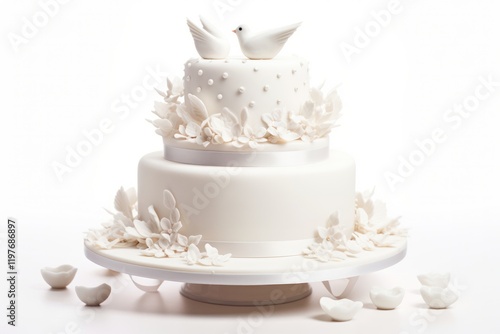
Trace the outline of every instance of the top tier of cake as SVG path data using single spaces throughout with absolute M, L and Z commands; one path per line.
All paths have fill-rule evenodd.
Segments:
M 176 78 L 169 78 L 167 92 L 159 92 L 164 100 L 155 102 L 154 113 L 160 118 L 152 121 L 157 133 L 164 138 L 165 156 L 168 160 L 172 155 L 166 150 L 186 149 L 209 152 L 220 151 L 291 151 L 315 149 L 319 145 L 312 145 L 312 141 L 328 143 L 327 135 L 336 124 L 341 108 L 341 103 L 335 89 L 325 94 L 319 88 L 310 87 L 307 61 L 298 57 L 285 57 L 276 59 L 256 60 L 238 58 L 216 59 L 191 58 L 185 64 L 185 74 L 183 80 Z M 189 163 L 192 159 L 183 159 L 173 161 Z
M 203 102 L 209 115 L 221 113 L 225 107 L 239 118 L 243 109 L 247 107 L 248 113 L 247 124 L 254 130 L 267 126 L 262 119 L 263 114 L 275 112 L 276 108 L 297 114 L 310 98 L 309 85 L 308 64 L 305 60 L 298 57 L 288 57 L 269 60 L 231 59 L 215 60 L 196 58 L 190 59 L 185 63 L 184 91 L 185 95 L 192 94 Z M 193 107 L 189 99 L 185 99 L 188 110 Z

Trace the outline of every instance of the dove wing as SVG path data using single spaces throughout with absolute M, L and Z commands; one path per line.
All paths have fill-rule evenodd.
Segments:
M 273 40 L 276 43 L 280 45 L 284 45 L 288 39 L 296 30 L 301 24 L 302 23 L 296 23 L 294 24 L 279 28 L 270 32 L 269 33 L 269 38 Z
M 193 22 L 188 19 L 187 18 L 187 23 L 194 40 L 202 44 L 211 44 L 215 42 L 215 38 L 208 32 L 195 25 Z
M 219 29 L 218 29 L 214 23 L 206 18 L 207 17 L 200 16 L 200 20 L 204 29 L 214 36 L 216 37 L 223 38 L 225 37 L 225 34 Z

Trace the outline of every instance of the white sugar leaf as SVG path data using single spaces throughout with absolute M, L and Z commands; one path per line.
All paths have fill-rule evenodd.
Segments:
M 331 259 L 334 260 L 343 260 L 347 259 L 347 255 L 343 252 L 337 251 L 331 251 L 329 254 Z
M 238 136 L 238 140 L 240 143 L 247 144 L 250 140 L 249 138 L 244 136 L 240 136 L 239 138 Z
M 211 127 L 213 131 L 220 135 L 224 129 L 224 123 L 220 118 L 216 117 L 211 117 L 209 120 L 210 127 Z
M 222 118 L 226 126 L 232 127 L 233 125 L 238 123 L 238 120 L 234 113 L 229 110 L 227 107 L 223 108 L 221 114 L 222 114 Z
M 218 255 L 218 250 L 214 247 L 213 247 L 209 243 L 205 244 L 205 249 L 208 257 L 213 257 Z
M 243 127 L 239 124 L 234 124 L 231 130 L 232 134 L 233 137 L 237 137 L 238 136 L 242 133 Z
M 360 225 L 365 226 L 367 226 L 368 222 L 368 216 L 366 212 L 363 208 L 359 208 L 357 209 L 356 210 L 356 215 L 357 221 Z
M 328 237 L 329 229 L 321 226 L 320 225 L 317 229 L 318 234 L 321 239 L 323 240 L 327 238 Z
M 191 104 L 191 107 L 189 113 L 192 118 L 197 121 L 201 123 L 203 121 L 208 118 L 208 113 L 206 108 L 204 104 L 199 98 L 194 95 L 188 93 L 188 97 Z
M 300 135 L 294 132 L 289 131 L 289 132 L 282 134 L 280 134 L 280 138 L 281 138 L 286 141 L 292 141 L 297 139 L 300 138 Z
M 169 229 L 171 225 L 171 221 L 167 218 L 162 218 L 160 222 L 160 226 L 162 231 L 165 231 Z
M 175 198 L 172 193 L 172 192 L 166 189 L 163 192 L 163 202 L 166 208 L 172 210 L 176 207 L 176 202 Z
M 171 236 L 169 234 L 165 233 L 161 233 L 161 237 L 162 237 L 159 242 L 165 244 L 170 245 L 172 243 Z M 162 247 L 165 248 L 167 247 Z
M 150 218 L 158 227 L 160 226 L 160 222 L 157 214 L 152 205 L 151 204 L 148 208 L 148 212 L 150 216 Z
M 170 91 L 172 89 L 173 85 L 171 80 L 169 80 L 171 79 L 167 77 L 167 87 Z
M 261 118 L 263 122 L 267 124 L 268 127 L 271 127 L 274 121 L 272 115 L 268 113 L 264 114 L 263 114 Z
M 328 95 L 326 99 L 328 103 L 330 103 L 334 112 L 339 113 L 342 108 L 343 107 L 342 102 L 338 93 L 336 89 L 333 89 Z
M 196 245 L 192 244 L 190 246 L 189 244 L 188 250 L 186 254 L 186 260 L 188 264 L 194 264 L 198 262 L 201 257 L 201 255 L 200 251 Z
M 137 231 L 143 238 L 152 236 L 153 233 L 149 225 L 144 221 L 138 220 L 134 220 L 134 226 Z
M 248 120 L 249 116 L 248 108 L 243 108 L 240 115 L 241 123 L 240 121 L 241 126 L 245 126 Z
M 256 134 L 255 132 L 255 137 L 257 138 L 261 138 L 265 136 L 267 132 L 267 129 L 263 127 L 259 127 L 261 128 L 258 128 Z
M 315 107 L 314 102 L 310 101 L 306 101 L 303 106 L 301 114 L 307 119 L 309 119 L 311 118 Z
M 354 240 L 348 240 L 345 245 L 346 249 L 350 252 L 356 254 L 361 252 L 362 250 L 362 249 L 358 243 Z
M 253 141 L 250 141 L 248 144 L 250 148 L 255 149 L 259 146 L 258 145 L 257 142 Z
M 128 197 L 127 192 L 121 187 L 118 191 L 115 196 L 114 203 L 115 209 L 119 212 L 123 213 L 123 215 L 130 219 L 133 219 L 131 204 Z
M 201 132 L 201 127 L 197 124 L 193 122 L 189 122 L 185 130 L 187 136 L 190 137 L 194 138 L 198 136 Z
M 128 227 L 125 228 L 126 234 L 128 238 L 138 239 L 143 238 L 143 236 L 139 234 L 136 228 L 128 226 Z
M 166 118 L 170 111 L 168 106 L 166 103 L 158 101 L 155 101 L 154 104 L 154 113 L 160 117 L 161 119 Z
M 180 212 L 177 208 L 173 208 L 173 210 L 172 210 L 170 215 L 171 221 L 175 223 L 175 222 L 179 222 L 180 220 Z
M 132 187 L 126 190 L 126 192 L 127 196 L 129 200 L 130 205 L 132 206 L 136 204 L 137 202 L 137 195 L 136 191 L 134 187 Z
M 189 244 L 193 244 L 197 245 L 200 241 L 202 237 L 202 235 L 193 235 L 195 236 L 191 235 L 193 236 L 189 236 L 188 241 Z
M 162 250 L 159 250 L 153 255 L 158 258 L 166 257 L 166 255 Z
M 182 223 L 179 221 L 175 223 L 174 223 L 172 227 L 172 229 L 174 232 L 178 232 L 182 227 Z
M 216 257 L 212 259 L 212 264 L 215 266 L 220 266 L 224 264 L 224 263 L 228 261 L 231 255 L 230 253 L 228 254 L 222 255 L 216 256 Z
M 178 234 L 177 237 L 177 241 L 181 246 L 186 247 L 188 244 L 188 238 L 185 236 L 181 234 Z
M 165 98 L 167 98 L 167 95 L 162 91 L 156 88 L 154 88 L 157 93 L 161 96 Z
M 338 217 L 338 213 L 336 210 L 334 213 L 330 215 L 328 223 L 328 226 L 330 226 L 334 227 L 339 226 L 340 223 Z
M 170 120 L 166 119 L 157 119 L 152 121 L 152 124 L 156 127 L 168 133 L 169 132 L 173 130 L 173 126 Z
M 310 96 L 312 101 L 317 105 L 322 104 L 323 102 L 323 95 L 319 88 L 312 88 L 310 91 Z
M 146 244 L 149 248 L 153 247 L 154 243 L 152 239 L 151 238 L 147 238 L 146 240 Z

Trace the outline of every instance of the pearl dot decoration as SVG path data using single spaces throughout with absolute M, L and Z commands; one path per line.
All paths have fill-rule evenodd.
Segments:
M 266 93 L 269 89 L 269 85 L 265 85 L 263 88 L 263 89 Z
M 238 88 L 238 92 L 241 94 L 244 93 L 245 89 L 243 86 L 241 86 Z
M 208 85 L 210 86 L 213 85 L 214 82 L 213 79 L 209 79 L 208 81 Z
M 218 94 L 217 97 L 218 100 L 222 100 L 223 97 L 222 94 Z
M 191 67 L 192 65 L 192 64 L 190 61 L 188 64 L 187 62 L 187 67 Z
M 198 93 L 201 92 L 202 88 L 201 87 L 197 87 L 196 90 Z
M 295 74 L 296 73 L 296 69 L 292 69 L 292 74 Z
M 281 100 L 279 99 L 277 99 L 276 102 L 277 104 L 281 104 Z
M 186 76 L 185 80 L 189 82 L 191 79 L 192 78 L 188 75 L 189 76 Z
M 256 72 L 260 69 L 258 67 L 254 67 L 253 71 L 254 69 L 254 72 Z
M 222 74 L 222 78 L 224 79 L 227 79 L 229 76 L 227 72 L 225 72 Z
M 278 73 L 276 76 L 278 79 L 281 78 L 281 73 Z
M 298 87 L 295 87 L 294 90 L 294 92 L 297 92 L 298 91 Z
M 198 76 L 202 76 L 203 74 L 203 70 L 201 69 L 199 70 L 198 71 Z
M 255 101 L 250 101 L 248 105 L 250 108 L 254 107 L 255 105 Z

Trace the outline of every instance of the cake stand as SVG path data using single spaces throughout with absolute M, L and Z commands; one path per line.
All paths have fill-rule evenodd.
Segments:
M 386 268 L 402 260 L 406 254 L 407 245 L 406 238 L 402 238 L 392 247 L 381 247 L 371 251 L 366 251 L 341 261 L 323 262 L 301 256 L 276 257 L 272 258 L 232 258 L 221 266 L 188 265 L 182 258 L 158 258 L 142 256 L 137 248 L 98 249 L 85 242 L 85 255 L 91 261 L 106 268 L 130 275 L 135 285 L 146 292 L 156 291 L 163 281 L 185 282 L 179 293 L 188 298 L 203 302 L 226 305 L 261 305 L 280 304 L 294 301 L 307 297 L 311 292 L 310 282 L 323 282 L 327 290 L 337 298 L 342 298 L 350 292 L 359 276 Z M 332 288 L 334 281 L 348 279 L 348 283 L 341 293 L 335 294 Z M 141 285 L 133 276 L 159 280 L 156 285 Z

